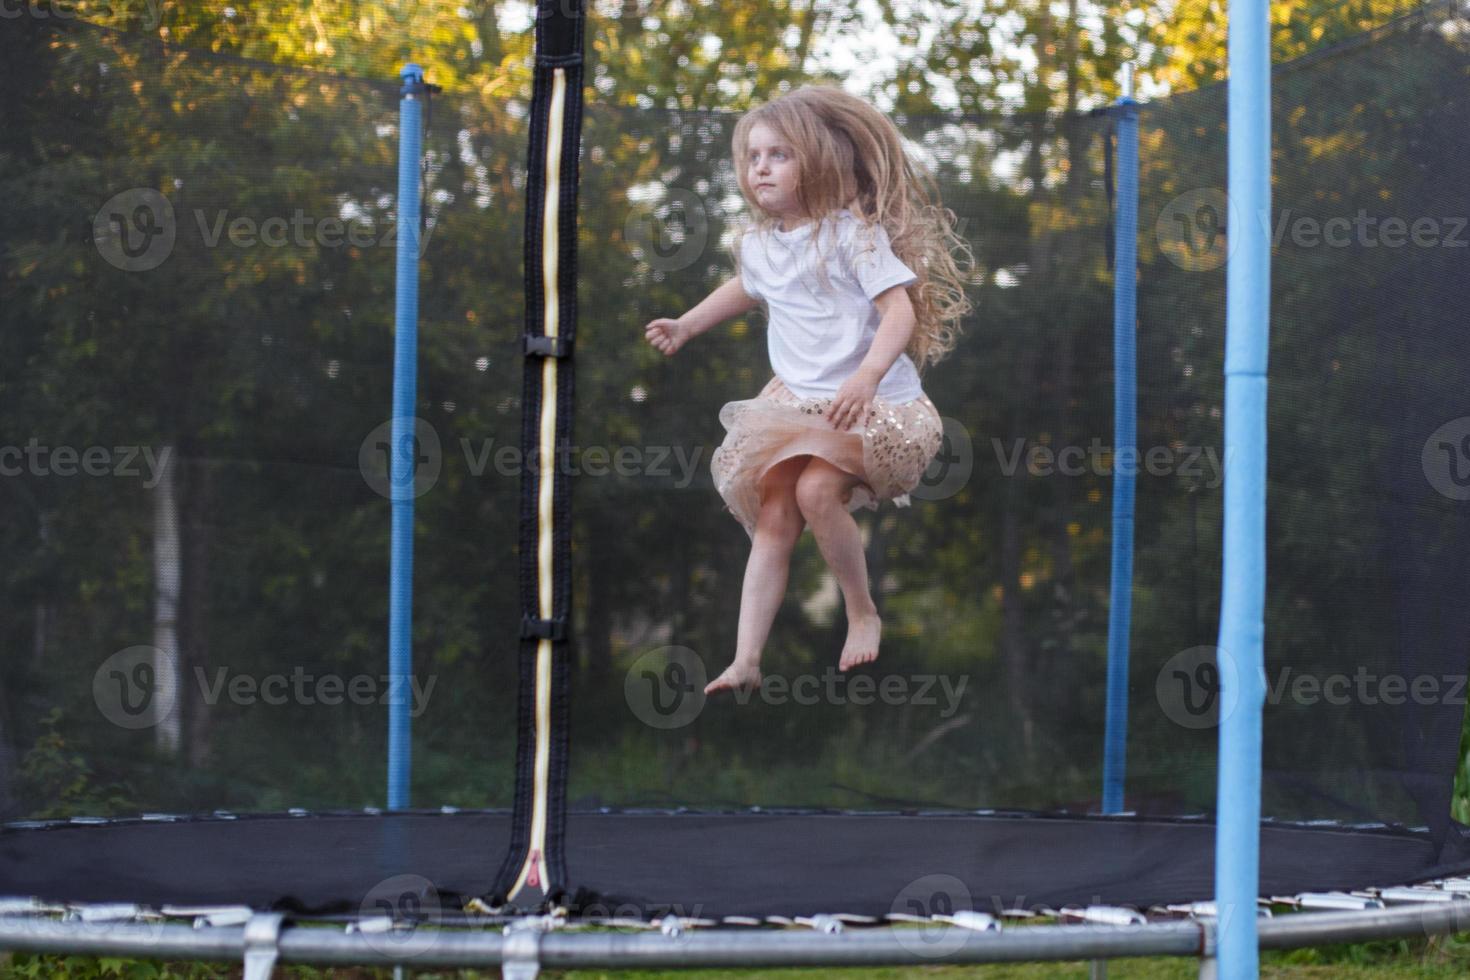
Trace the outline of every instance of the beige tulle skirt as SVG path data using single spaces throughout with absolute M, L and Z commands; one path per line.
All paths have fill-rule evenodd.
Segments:
M 715 486 L 733 515 L 752 537 L 760 507 L 759 482 L 769 469 L 782 461 L 800 455 L 815 455 L 860 478 L 847 503 L 847 510 L 877 509 L 879 500 L 892 500 L 895 506 L 909 506 L 909 495 L 942 445 L 943 423 L 936 409 L 927 396 L 898 405 L 876 397 L 865 419 L 845 431 L 833 427 L 825 414 L 832 398 L 800 398 L 774 376 L 754 398 L 725 403 L 719 417 L 728 434 L 710 459 Z

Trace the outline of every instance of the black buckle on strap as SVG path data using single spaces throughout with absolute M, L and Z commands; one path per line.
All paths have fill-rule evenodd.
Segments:
M 556 643 L 566 639 L 566 618 L 542 619 L 535 618 L 528 615 L 523 615 L 521 622 L 520 638 L 550 639 Z
M 552 357 L 561 358 L 571 356 L 571 344 L 568 339 L 560 336 L 550 337 L 542 335 L 524 335 L 524 353 L 528 356 Z

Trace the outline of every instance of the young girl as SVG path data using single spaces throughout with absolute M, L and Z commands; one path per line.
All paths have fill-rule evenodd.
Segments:
M 769 356 L 774 376 L 753 399 L 726 403 L 719 416 L 728 434 L 710 462 L 716 488 L 753 541 L 743 586 L 734 663 L 707 686 L 705 693 L 758 686 L 760 655 L 786 587 L 792 550 L 807 524 L 842 590 L 849 627 L 838 667 L 844 671 L 877 658 L 882 625 L 868 588 L 863 542 L 851 511 L 889 500 L 902 507 L 943 441 L 941 417 L 921 387 L 918 371 L 953 349 L 961 317 L 971 309 L 963 289 L 968 271 L 957 266 L 952 250 L 973 263 L 967 244 L 953 232 L 954 213 L 931 203 L 920 175 L 906 157 L 898 130 L 876 108 L 834 86 L 807 86 L 752 110 L 739 121 L 732 136 L 737 180 L 754 218 L 735 240 L 736 276 L 678 319 L 655 319 L 644 328 L 647 341 L 669 356 L 694 337 L 764 301 L 767 307 Z

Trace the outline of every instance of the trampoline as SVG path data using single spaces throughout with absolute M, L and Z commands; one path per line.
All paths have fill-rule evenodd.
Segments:
M 1230 977 L 1254 975 L 1256 948 L 1470 928 L 1470 838 L 1461 752 L 1470 629 L 1470 419 L 1462 390 L 1470 353 L 1460 301 L 1470 141 L 1470 23 L 1461 4 L 1431 4 L 1359 37 L 1226 85 L 1066 114 L 894 114 L 914 158 L 931 171 L 978 257 L 974 311 L 954 356 L 924 376 L 947 438 L 907 511 L 886 506 L 860 520 L 885 638 L 872 669 L 841 675 L 842 602 L 809 535 L 799 547 L 758 693 L 704 698 L 702 686 L 730 660 L 747 536 L 720 506 L 708 469 L 722 403 L 752 396 L 769 376 L 760 312 L 723 325 L 667 361 L 641 342 L 643 323 L 686 309 L 730 274 L 727 246 L 745 208 L 727 157 L 737 111 L 599 97 L 580 5 L 540 5 L 527 70 L 531 99 L 435 84 L 414 64 L 394 83 L 301 69 L 71 19 L 19 21 L 0 36 L 12 99 L 0 111 L 7 174 L 4 403 L 9 608 L 0 687 L 0 948 L 244 959 L 253 977 L 280 960 L 506 966 L 801 965 L 1163 955 L 1200 956 Z M 1229 111 L 1269 110 L 1246 135 L 1227 140 Z M 1227 174 L 1227 151 L 1270 166 Z

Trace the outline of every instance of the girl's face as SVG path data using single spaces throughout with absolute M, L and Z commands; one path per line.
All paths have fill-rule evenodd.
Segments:
M 802 218 L 797 203 L 798 169 L 793 148 L 784 142 L 763 123 L 757 123 L 749 132 L 748 158 L 745 163 L 748 182 L 760 207 L 782 218 L 784 227 Z

